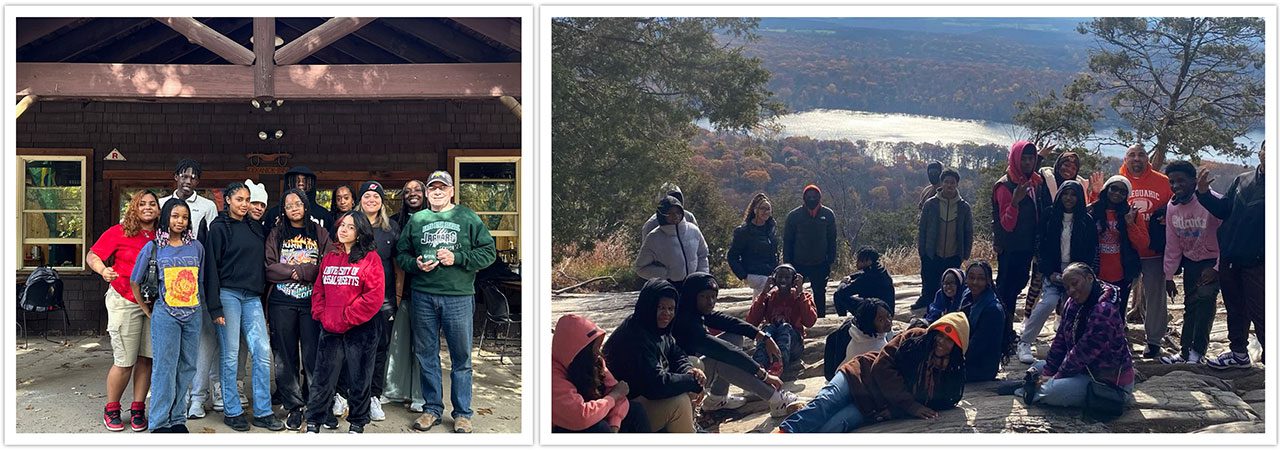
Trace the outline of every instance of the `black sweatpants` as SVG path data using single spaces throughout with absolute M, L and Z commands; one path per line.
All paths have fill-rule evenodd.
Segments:
M 811 266 L 795 264 L 794 266 L 797 272 L 810 282 L 818 317 L 825 317 L 826 311 L 826 289 L 830 272 L 830 265 L 815 265 Z M 836 305 L 838 315 L 844 315 L 847 311 L 839 311 L 840 306 Z
M 391 337 L 392 329 L 391 317 L 386 310 L 381 310 L 373 317 L 372 321 L 377 321 L 383 324 L 383 332 L 380 334 L 376 349 L 376 353 L 370 390 L 370 397 L 379 397 L 383 395 L 386 383 L 386 378 L 387 366 L 389 355 L 388 351 Z
M 1243 268 L 1231 263 L 1224 263 L 1219 265 L 1219 276 L 1223 301 L 1226 310 L 1229 346 L 1232 351 L 1247 354 L 1248 334 L 1251 323 L 1258 341 L 1265 349 L 1265 265 Z
M 308 380 L 313 372 L 317 345 L 321 328 L 320 323 L 312 318 L 310 306 L 285 304 L 280 302 L 271 302 L 268 308 L 272 350 L 278 365 L 275 378 L 278 396 L 284 409 L 288 411 L 305 407 L 309 392 Z
M 307 423 L 322 424 L 331 414 L 334 393 L 342 377 L 343 392 L 350 394 L 347 421 L 352 424 L 362 426 L 369 423 L 370 403 L 368 399 L 377 344 L 384 325 L 379 321 L 371 320 L 338 335 L 323 329 L 320 334 L 315 363 L 315 372 L 312 378 L 306 415 Z

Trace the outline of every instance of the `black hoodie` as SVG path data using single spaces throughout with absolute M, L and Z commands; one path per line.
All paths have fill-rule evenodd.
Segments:
M 654 400 L 668 398 L 683 394 L 701 392 L 702 388 L 691 373 L 692 367 L 684 353 L 671 335 L 671 326 L 661 330 L 657 326 L 657 308 L 660 298 L 680 299 L 678 291 L 670 282 L 660 279 L 649 279 L 641 290 L 632 315 L 626 318 L 604 344 L 603 351 L 607 366 L 617 379 L 627 382 L 630 386 L 629 398 L 645 397 Z
M 233 219 L 224 211 L 210 224 L 205 243 L 205 286 L 207 309 L 212 320 L 223 316 L 219 291 L 224 288 L 244 290 L 261 297 L 266 283 L 264 274 L 266 257 L 264 232 L 260 224 L 250 218 L 247 214 L 240 220 Z
M 848 302 L 855 296 L 862 298 L 875 298 L 884 301 L 889 307 L 889 311 L 894 311 L 896 295 L 892 277 L 887 271 L 882 264 L 877 261 L 866 268 L 855 272 L 842 280 L 832 299 L 838 301 Z
M 328 211 L 316 202 L 316 176 L 307 166 L 295 166 L 285 173 L 284 179 L 286 184 L 285 191 L 295 187 L 291 182 L 294 175 L 303 175 L 310 180 L 310 188 L 306 192 L 309 204 L 307 207 L 308 213 L 313 220 L 327 230 L 329 230 L 334 218 Z M 263 224 L 268 229 L 274 228 L 282 212 L 282 205 L 277 205 L 267 210 L 263 217 Z M 330 237 L 334 237 L 332 231 Z
M 743 336 L 751 340 L 759 333 L 758 329 L 741 319 L 716 311 L 703 315 L 697 307 L 697 294 L 715 285 L 714 275 L 702 272 L 697 272 L 688 276 L 682 284 L 676 316 L 671 327 L 677 343 L 685 353 L 696 356 L 704 355 L 714 360 L 723 362 L 751 374 L 755 374 L 760 366 L 740 348 L 708 333 L 708 327 Z
M 1061 200 L 1061 193 L 1070 189 L 1076 193 L 1078 200 L 1072 211 L 1072 225 L 1069 261 L 1088 264 L 1097 272 L 1099 265 L 1098 234 L 1094 219 L 1090 215 L 1084 201 L 1085 193 L 1082 185 L 1074 180 L 1068 180 L 1059 185 L 1059 191 L 1051 207 L 1048 209 L 1041 236 L 1038 266 L 1041 273 L 1048 274 L 1059 273 L 1063 271 L 1061 248 L 1062 240 L 1064 212 Z

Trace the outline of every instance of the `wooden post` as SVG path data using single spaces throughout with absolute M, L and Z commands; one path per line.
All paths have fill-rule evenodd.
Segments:
M 282 47 L 275 53 L 275 62 L 279 65 L 290 65 L 298 62 L 368 24 L 376 18 L 348 18 L 332 18 Z
M 254 62 L 254 53 L 243 46 L 193 18 L 179 17 L 160 17 L 156 19 L 172 28 L 179 33 L 187 37 L 189 41 L 205 48 L 234 64 L 243 65 L 248 65 Z
M 275 95 L 274 82 L 275 56 L 275 18 L 254 18 L 253 29 L 254 33 L 253 42 L 255 59 L 254 70 L 254 98 L 261 99 L 272 99 Z
M 22 98 L 17 104 L 16 109 L 15 120 L 21 116 L 39 97 L 35 95 L 27 95 Z
M 522 120 L 522 107 L 519 101 L 514 98 L 510 96 L 505 95 L 498 98 L 503 105 L 508 107 L 510 110 L 517 118 Z

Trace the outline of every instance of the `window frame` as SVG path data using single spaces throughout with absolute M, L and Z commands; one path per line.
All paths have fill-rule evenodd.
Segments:
M 24 252 L 25 245 L 81 245 L 80 266 L 49 266 L 61 272 L 85 272 L 89 270 L 85 257 L 92 243 L 91 233 L 94 229 L 92 221 L 93 197 L 90 193 L 94 185 L 93 150 L 76 148 L 18 148 L 16 152 L 17 174 L 15 181 L 17 188 L 17 205 L 18 221 L 15 234 L 19 273 L 29 273 L 37 267 L 25 265 Z M 37 210 L 39 211 L 69 214 L 79 213 L 83 216 L 81 238 L 37 238 L 34 242 L 26 237 L 25 215 L 28 211 L 26 207 L 26 168 L 28 163 L 33 161 L 68 161 L 80 163 L 81 201 L 82 210 Z

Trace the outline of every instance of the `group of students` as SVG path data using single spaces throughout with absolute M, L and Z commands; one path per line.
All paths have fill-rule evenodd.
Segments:
M 560 432 L 693 432 L 694 412 L 740 407 L 746 399 L 728 394 L 729 384 L 769 401 L 774 417 L 786 417 L 777 432 L 846 432 L 865 424 L 903 417 L 933 418 L 962 399 L 965 383 L 995 380 L 1012 355 L 1030 366 L 1027 379 L 1009 381 L 998 389 L 1037 404 L 1083 407 L 1089 384 L 1097 379 L 1116 387 L 1132 400 L 1134 370 L 1125 330 L 1129 292 L 1134 281 L 1142 280 L 1148 348 L 1143 356 L 1167 363 L 1204 363 L 1216 368 L 1249 366 L 1248 328 L 1263 342 L 1263 252 L 1247 239 L 1263 234 L 1264 165 L 1237 177 L 1224 196 L 1209 188 L 1214 177 L 1185 161 L 1170 162 L 1161 174 L 1151 166 L 1141 143 L 1128 149 L 1120 174 L 1103 181 L 1097 172 L 1089 179 L 1079 176 L 1080 156 L 1064 151 L 1049 168 L 1039 165 L 1057 149 L 1020 140 L 1010 147 L 1008 170 L 991 189 L 993 240 L 1000 268 L 999 280 L 987 261 L 970 260 L 974 234 L 971 207 L 958 193 L 959 173 L 934 162 L 927 167 L 931 183 L 921 192 L 918 246 L 924 290 L 911 309 L 916 317 L 902 333 L 891 330 L 896 292 L 876 250 L 865 246 L 857 251 L 857 271 L 841 280 L 832 300 L 838 316 L 853 316 L 828 337 L 824 362 L 828 384 L 808 403 L 781 388 L 780 374 L 799 360 L 807 330 L 826 314 L 825 288 L 835 256 L 835 214 L 821 203 L 821 191 L 814 184 L 803 188 L 804 203 L 787 214 L 780 261 L 771 202 L 763 192 L 752 197 L 726 257 L 733 274 L 753 289 L 753 302 L 744 320 L 714 311 L 719 284 L 709 273 L 706 242 L 678 187 L 669 185 L 645 228 L 634 270 L 647 281 L 631 314 L 607 341 L 604 331 L 582 316 L 570 315 L 560 318 L 553 339 L 553 430 Z M 1180 352 L 1164 355 L 1160 343 L 1167 331 L 1167 301 L 1177 294 L 1175 275 L 1182 272 L 1186 306 Z M 1227 309 L 1230 350 L 1210 359 L 1206 354 L 1220 288 Z M 1034 344 L 1050 314 L 1059 314 L 1057 332 L 1044 359 L 1034 358 Z M 1020 334 L 1013 331 L 1015 300 L 1027 289 L 1026 319 Z M 745 350 L 745 337 L 757 341 L 752 355 Z M 1265 142 L 1258 157 L 1265 162 Z
M 128 426 L 134 431 L 187 433 L 186 420 L 205 417 L 208 399 L 232 429 L 246 432 L 251 425 L 274 431 L 336 429 L 345 410 L 350 433 L 361 433 L 371 420 L 385 420 L 381 405 L 397 399 L 422 414 L 411 426 L 423 432 L 440 423 L 443 411 L 439 337 L 443 330 L 451 361 L 451 399 L 454 432 L 471 432 L 471 347 L 475 273 L 496 261 L 495 241 L 474 211 L 453 203 L 453 179 L 449 173 L 437 170 L 424 182 L 413 180 L 405 184 L 403 204 L 394 218 L 389 216 L 383 184 L 367 180 L 357 191 L 337 189 L 332 209 L 326 210 L 315 201 L 316 175 L 304 166 L 289 169 L 280 203 L 268 211 L 265 185 L 248 180 L 231 183 L 223 191 L 224 209 L 194 192 L 203 173 L 198 161 L 182 160 L 174 171 L 174 194 L 161 198 L 149 190 L 133 194 L 119 224 L 105 231 L 87 253 L 87 264 L 110 285 L 105 295 L 113 356 L 102 422 L 109 431 L 125 430 L 120 399 L 132 378 L 133 395 Z M 248 400 L 238 391 L 247 352 L 250 375 Z M 283 406 L 283 422 L 273 411 L 273 403 Z M 252 419 L 247 418 L 241 402 L 250 403 Z

